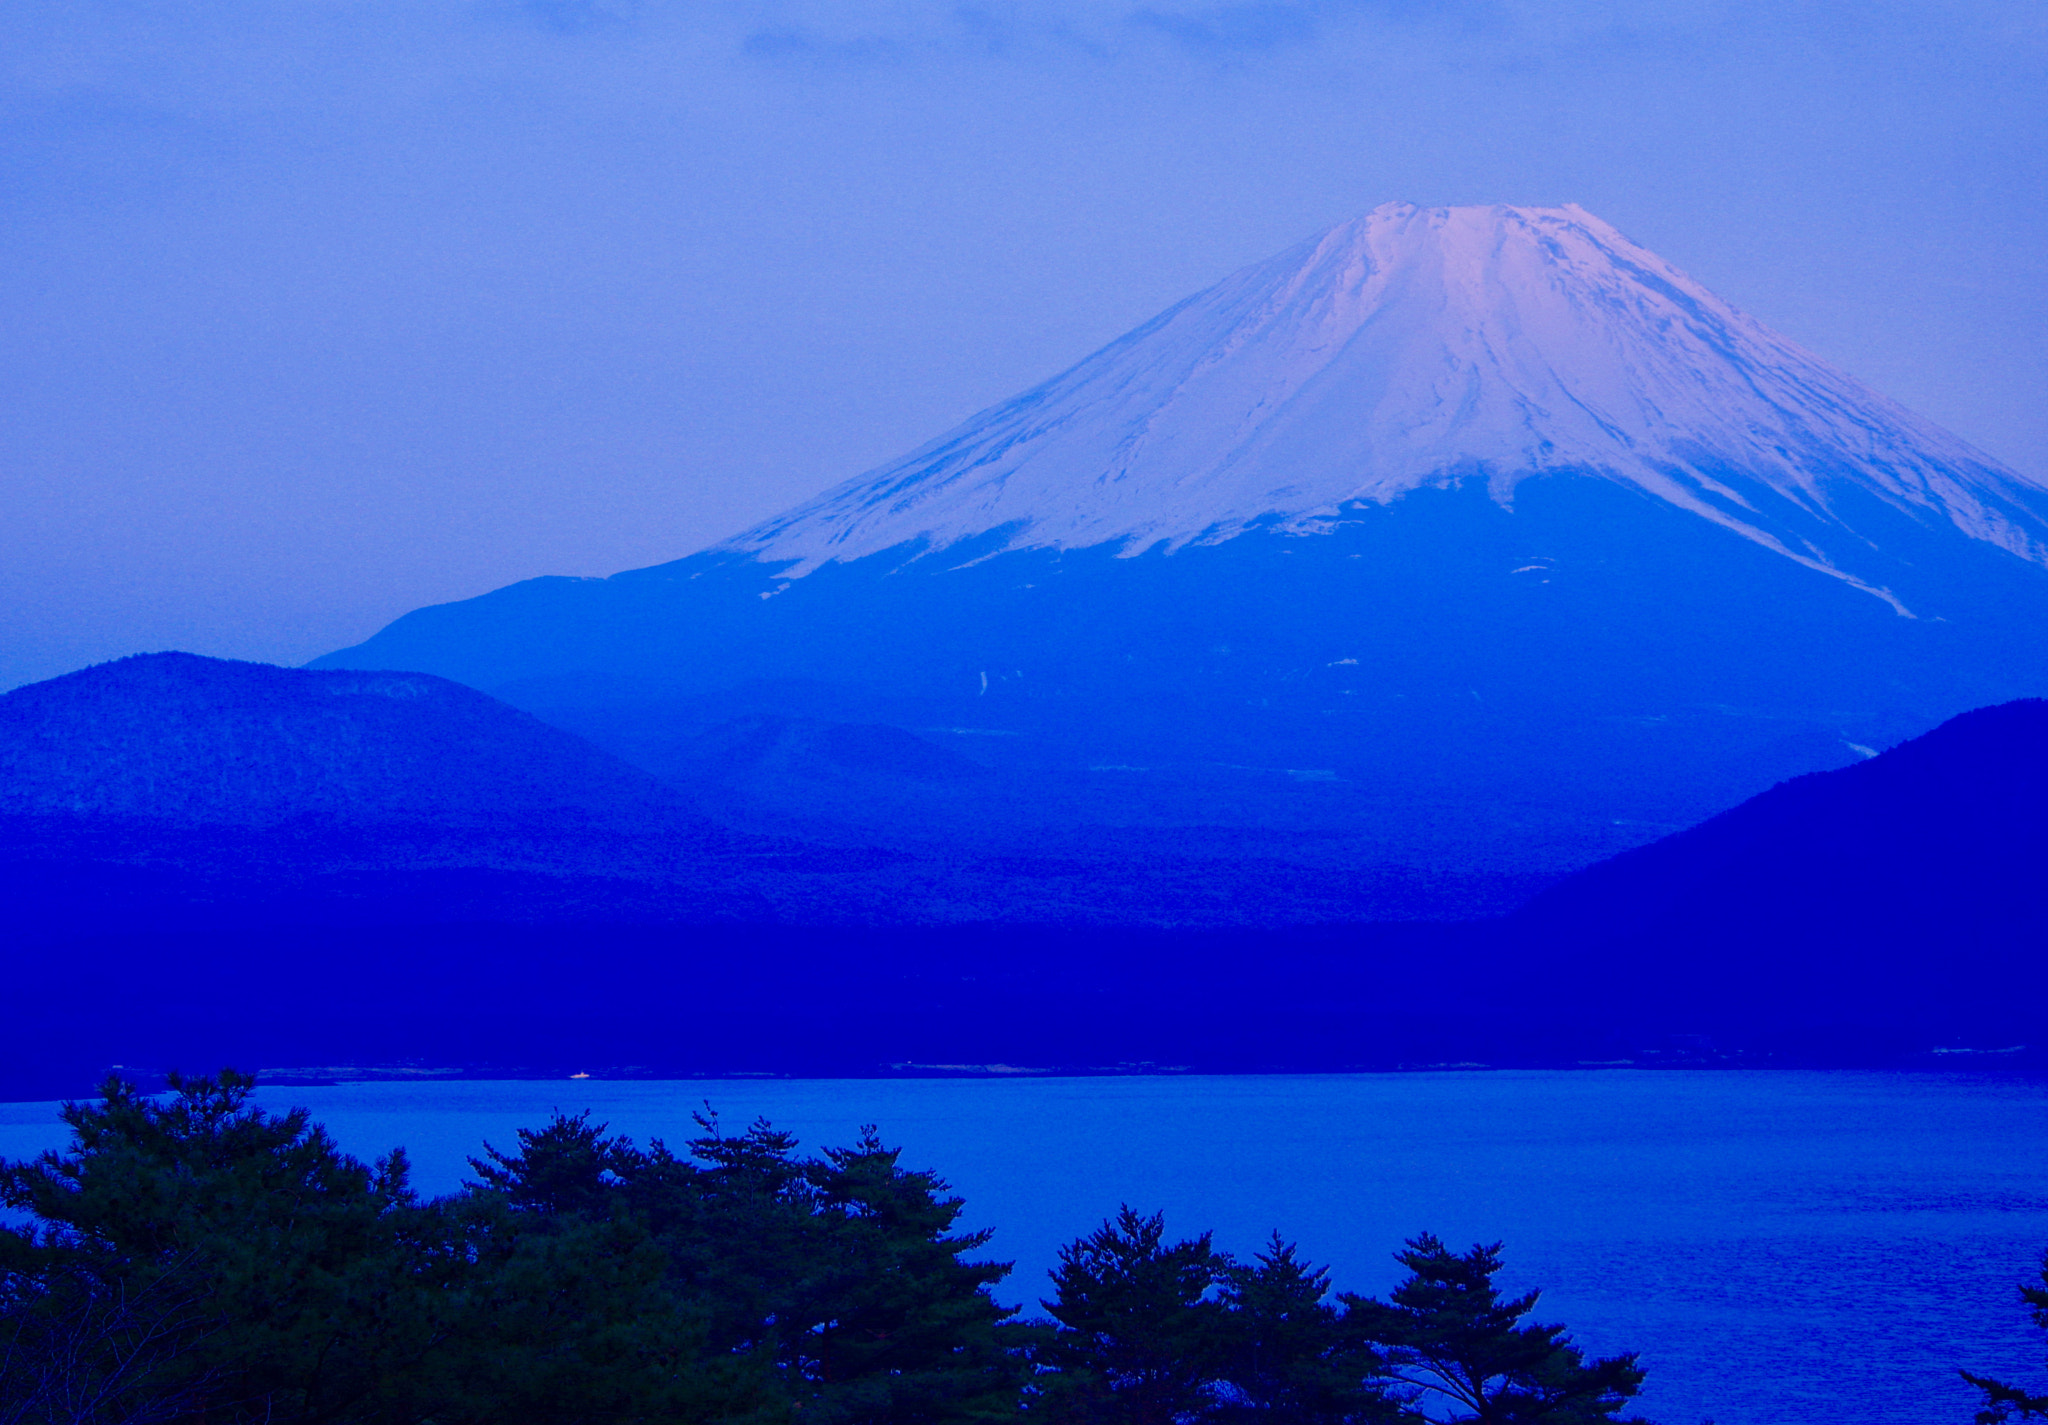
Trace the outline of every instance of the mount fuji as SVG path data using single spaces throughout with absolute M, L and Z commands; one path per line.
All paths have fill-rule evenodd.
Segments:
M 1554 874 L 1720 811 L 1788 776 L 1853 762 L 1973 706 L 2048 693 L 2048 485 L 2007 468 L 1784 339 L 1580 208 L 1394 206 L 1329 231 L 1180 303 L 1051 380 L 777 518 L 677 562 L 600 579 L 544 578 L 412 614 L 315 667 L 428 671 L 484 688 L 666 776 L 701 776 L 706 745 L 732 745 L 732 728 L 893 724 L 988 769 L 988 776 L 855 782 L 721 763 L 725 811 L 825 836 L 1080 849 L 1110 841 L 1225 854 L 1254 842 L 1304 858 L 1527 877 Z
M 2043 493 L 1962 442 L 1871 392 L 1733 308 L 1580 208 L 1426 210 L 1395 204 L 1249 269 L 1168 311 L 1057 378 L 723 546 L 765 561 L 792 560 L 792 573 L 911 545 L 939 551 L 1002 529 L 1006 548 L 1120 545 L 1126 554 L 1221 541 L 1254 529 L 1322 533 L 1360 504 L 1386 505 L 1421 488 L 1476 480 L 1506 508 L 1521 482 L 1559 471 L 1603 478 L 1705 519 L 1909 612 L 1888 590 L 1857 575 L 1870 552 L 1830 496 L 1853 488 L 2039 563 L 2048 562 Z

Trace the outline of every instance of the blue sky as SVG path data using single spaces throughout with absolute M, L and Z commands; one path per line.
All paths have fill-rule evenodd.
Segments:
M 1041 378 L 1227 271 L 1383 201 L 1582 203 L 1787 334 L 2023 470 L 2048 474 L 2048 7 L 2027 3 L 1498 3 L 1488 0 L 1235 3 L 518 0 L 10 0 L 0 28 L 0 686 L 153 647 L 295 662 L 359 639 L 402 611 L 542 573 L 600 574 L 678 556 L 877 462 Z

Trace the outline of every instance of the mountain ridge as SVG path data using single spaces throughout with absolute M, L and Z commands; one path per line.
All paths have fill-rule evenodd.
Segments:
M 651 766 L 738 714 L 905 727 L 1027 783 L 1044 804 L 989 826 L 1026 851 L 1054 824 L 1115 835 L 1132 823 L 1288 828 L 1351 838 L 1362 856 L 1515 877 L 1555 875 L 1722 810 L 1789 774 L 1834 765 L 1848 745 L 1885 746 L 1970 708 L 2048 691 L 2048 491 L 1834 371 L 1581 211 L 1400 207 L 1371 214 L 1197 294 L 1057 377 L 910 454 L 744 534 L 678 560 L 597 580 L 537 580 L 411 614 L 314 666 L 420 668 L 470 682 Z M 934 843 L 976 809 L 933 804 L 923 840 Z M 807 787 L 752 788 L 799 813 Z
M 0 1041 L 0 1098 L 84 1093 L 111 1062 L 144 1072 L 195 1063 L 359 1065 L 389 1074 L 688 1076 L 705 1074 L 912 1075 L 1031 1065 L 1039 1072 L 1279 1072 L 1583 1065 L 2040 1069 L 2048 1020 L 2048 903 L 2035 890 L 2048 841 L 2048 701 L 1979 709 L 1850 768 L 1787 781 L 1718 818 L 1605 862 L 1535 896 L 1521 912 L 1483 922 L 1158 928 L 1132 924 L 838 923 L 719 916 L 720 900 L 650 901 L 627 883 L 581 884 L 556 914 L 516 916 L 518 879 L 410 872 L 335 896 L 248 894 L 193 903 L 162 882 L 162 865 L 22 867 L 0 857 L 0 885 L 16 923 L 37 896 L 93 913 L 28 941 L 9 986 L 37 1010 Z
M 2036 563 L 2048 564 L 2048 490 L 1828 366 L 1578 207 L 1427 209 L 1392 203 L 1224 279 L 1018 397 L 982 411 L 936 440 L 716 546 L 808 573 L 820 564 L 918 544 L 935 553 L 1000 530 L 1003 549 L 1122 542 L 1134 551 L 1225 539 L 1256 526 L 1303 534 L 1343 518 L 1347 506 L 1387 502 L 1429 483 L 1478 478 L 1505 504 L 1524 478 L 1568 470 L 1621 481 L 1896 604 L 1890 592 L 1859 577 L 1794 518 L 1841 526 L 1827 487 L 1858 474 L 1881 497 Z
M 0 814 L 109 817 L 199 825 L 265 825 L 310 817 L 347 822 L 425 820 L 458 823 L 569 816 L 616 821 L 695 818 L 686 799 L 667 784 L 569 734 L 457 682 L 417 672 L 315 672 L 173 652 L 136 655 L 0 694 Z
M 1966 941 L 2024 947 L 2048 934 L 2048 906 L 2035 887 L 2048 843 L 2037 809 L 2048 799 L 2048 700 L 2033 698 L 1970 710 L 1921 735 L 1850 766 L 1789 779 L 1706 821 L 1588 868 L 1539 893 L 1511 918 L 1515 923 L 1589 943 L 1686 945 L 1730 944 L 1775 919 L 1775 937 L 1874 942 L 1922 936 L 1951 948 Z
M 564 925 L 646 922 L 877 925 L 979 921 L 1231 925 L 1427 914 L 1436 903 L 1430 879 L 1407 868 L 1355 868 L 1275 854 L 1272 846 L 1168 845 L 1166 855 L 1136 855 L 1128 842 L 1032 847 L 890 839 L 891 810 L 932 794 L 955 795 L 970 813 L 991 774 L 983 765 L 887 723 L 733 717 L 657 759 L 654 775 L 574 734 L 459 684 L 414 673 L 309 671 L 161 653 L 102 665 L 0 696 L 0 891 L 17 941 L 86 936 L 126 925 L 284 922 L 437 924 L 467 920 Z M 762 776 L 803 789 L 798 805 L 762 803 L 750 793 Z M 1501 899 L 1496 885 L 1472 881 L 1467 893 Z

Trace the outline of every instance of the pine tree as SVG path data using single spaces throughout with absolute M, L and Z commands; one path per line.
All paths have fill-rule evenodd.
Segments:
M 1397 1420 L 1402 1412 L 1384 1391 L 1385 1363 L 1376 1350 L 1360 1338 L 1331 1297 L 1328 1269 L 1311 1265 L 1276 1232 L 1251 1265 L 1234 1264 L 1227 1270 L 1225 1296 L 1228 1348 L 1226 1398 L 1214 1413 L 1221 1419 L 1246 1422 L 1267 1420 L 1295 1425 L 1348 1425 Z
M 606 1125 L 590 1123 L 588 1112 L 572 1117 L 558 1113 L 542 1130 L 517 1129 L 518 1152 L 507 1155 L 485 1143 L 484 1157 L 468 1160 L 478 1179 L 473 1187 L 499 1195 L 513 1210 L 543 1214 L 604 1215 L 608 1196 L 614 1193 L 639 1159 L 629 1140 L 605 1137 Z
M 1342 1299 L 1361 1336 L 1382 1348 L 1393 1377 L 1404 1385 L 1408 1407 L 1421 1419 L 1448 1425 L 1596 1425 L 1616 1420 L 1644 1379 L 1633 1353 L 1587 1361 L 1559 1326 L 1523 1323 L 1538 1301 L 1538 1291 L 1504 1300 L 1493 1279 L 1502 1266 L 1499 1243 L 1453 1254 L 1437 1237 L 1427 1234 L 1411 1239 L 1395 1258 L 1411 1272 L 1385 1303 L 1349 1295 Z
M 1229 1346 L 1226 1310 L 1217 1290 L 1227 1282 L 1231 1260 L 1213 1247 L 1211 1234 L 1172 1243 L 1166 1241 L 1163 1213 L 1145 1217 L 1126 1205 L 1095 1232 L 1061 1249 L 1053 1276 L 1054 1298 L 1043 1304 L 1057 1326 L 1042 1342 L 1041 1359 L 1061 1375 L 1047 1386 L 1053 1413 L 1066 1419 L 1172 1425 L 1199 1417 L 1215 1403 L 1214 1385 L 1227 1374 Z
M 963 1204 L 935 1174 L 906 1170 L 869 1127 L 853 1147 L 799 1157 L 795 1138 L 760 1120 L 738 1135 L 724 1135 L 711 1114 L 684 1159 L 657 1142 L 643 1151 L 580 1116 L 520 1134 L 517 1153 L 486 1152 L 470 1195 L 509 1214 L 496 1230 L 538 1240 L 505 1267 L 524 1263 L 536 1287 L 553 1283 L 554 1301 L 573 1303 L 557 1334 L 608 1349 L 623 1366 L 668 1342 L 670 1356 L 693 1355 L 694 1367 L 645 1384 L 649 1400 L 712 1407 L 710 1418 L 776 1417 L 777 1407 L 748 1393 L 770 1383 L 781 1413 L 824 1425 L 961 1425 L 1015 1415 L 1026 1366 L 989 1289 L 1010 1270 L 1005 1264 L 964 1260 L 988 1244 L 989 1232 L 955 1232 Z M 591 1327 L 612 1320 L 612 1302 L 569 1292 L 590 1274 L 578 1268 L 578 1257 L 613 1262 L 615 1301 L 653 1295 L 610 1335 L 589 1335 Z M 535 1400 L 568 1399 L 567 1392 L 537 1380 Z M 509 1401 L 497 1418 L 536 1418 Z M 591 1394 L 605 1399 L 616 1379 Z
M 988 1245 L 992 1231 L 954 1232 L 964 1205 L 935 1174 L 901 1168 L 899 1151 L 884 1146 L 870 1125 L 852 1148 L 832 1149 L 806 1165 L 823 1267 L 803 1366 L 816 1385 L 803 1417 L 882 1422 L 984 1422 L 1015 1414 L 1026 1367 L 1003 1324 L 1018 1310 L 997 1305 L 990 1290 L 1010 1272 L 1009 1264 L 963 1260 Z
M 1979 1425 L 2000 1425 L 2014 1419 L 2048 1419 L 2048 1394 L 2036 1394 L 1997 1380 L 1963 1371 L 1962 1376 L 1984 1396 L 1983 1408 L 1974 1416 Z M 2044 1255 L 2041 1277 L 2043 1286 L 2020 1286 L 2021 1300 L 2029 1307 L 2036 1325 L 2048 1332 L 2048 1255 Z
M 167 1099 L 110 1079 L 98 1104 L 67 1103 L 60 1114 L 73 1133 L 72 1147 L 0 1168 L 0 1201 L 39 1220 L 33 1231 L 7 1233 L 5 1292 L 16 1345 L 40 1344 L 41 1392 L 96 1402 L 82 1418 L 126 1419 L 195 1412 L 212 1421 L 349 1421 L 373 1413 L 385 1378 L 417 1361 L 432 1337 L 412 1240 L 422 1224 L 401 1153 L 369 1167 L 343 1154 L 302 1109 L 275 1116 L 249 1104 L 252 1078 L 225 1070 L 213 1078 L 173 1078 Z

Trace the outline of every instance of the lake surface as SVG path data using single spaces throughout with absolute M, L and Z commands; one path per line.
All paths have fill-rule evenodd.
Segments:
M 385 1083 L 261 1090 L 266 1105 L 306 1104 L 348 1150 L 367 1157 L 405 1145 L 423 1192 L 453 1190 L 484 1139 L 503 1146 L 554 1110 L 591 1112 L 617 1132 L 679 1144 L 696 1133 L 689 1114 L 709 1098 L 730 1132 L 763 1114 L 814 1148 L 848 1142 L 869 1121 L 916 1166 L 937 1168 L 968 1201 L 968 1225 L 996 1228 L 992 1254 L 1018 1263 L 1003 1295 L 1034 1304 L 1058 1246 L 1095 1226 L 1121 1203 L 1167 1211 L 1170 1230 L 1215 1229 L 1220 1245 L 1248 1255 L 1275 1227 L 1333 1270 L 1339 1287 L 1383 1293 L 1399 1276 L 1389 1256 L 1407 1235 L 1430 1229 L 1454 1244 L 1505 1240 L 1510 1286 L 1544 1286 L 1540 1318 L 1564 1321 L 1591 1351 L 1642 1350 L 1649 1375 L 1641 1410 L 1662 1425 L 1921 1425 L 1970 1419 L 1974 1396 L 1954 1375 L 1958 1365 L 2043 1383 L 2043 1339 L 2016 1301 L 2048 1243 L 2048 1079 L 2015 1076 L 1622 1070 L 1319 1076 L 931 1080 Z M 0 1155 L 17 1156 L 64 1141 L 51 1104 L 0 1104 Z

